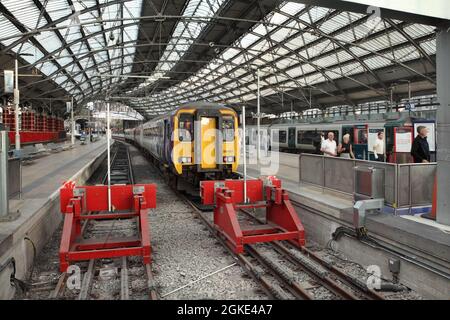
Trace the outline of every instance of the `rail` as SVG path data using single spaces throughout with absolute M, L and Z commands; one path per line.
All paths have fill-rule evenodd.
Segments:
M 355 191 L 355 172 L 354 168 L 363 166 L 384 169 L 385 175 L 385 203 L 394 208 L 401 208 L 425 206 L 429 206 L 432 204 L 433 190 L 437 167 L 437 163 L 423 164 L 397 164 L 329 157 L 307 154 L 301 154 L 299 157 L 299 182 L 314 185 L 327 190 L 337 191 L 346 194 L 352 195 Z

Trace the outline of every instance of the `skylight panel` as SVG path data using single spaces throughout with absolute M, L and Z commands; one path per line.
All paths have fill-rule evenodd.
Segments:
M 64 17 L 71 15 L 72 13 L 71 9 L 68 6 L 67 1 L 63 0 L 52 0 L 47 2 L 46 10 L 53 21 L 57 20 Z
M 2 4 L 24 25 L 31 31 L 37 27 L 41 27 L 46 24 L 46 20 L 42 17 L 39 22 L 40 11 L 34 4 L 33 0 L 19 0 L 21 1 L 13 0 L 1 0 Z

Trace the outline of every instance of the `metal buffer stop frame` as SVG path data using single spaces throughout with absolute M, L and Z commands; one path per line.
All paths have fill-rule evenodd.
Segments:
M 66 182 L 60 190 L 60 209 L 65 216 L 59 254 L 60 258 L 60 272 L 66 272 L 71 262 L 95 259 L 129 256 L 142 256 L 144 264 L 151 264 L 151 249 L 148 216 L 149 209 L 156 208 L 156 186 L 152 184 L 144 185 L 117 185 L 111 186 L 111 199 L 113 208 L 121 212 L 108 213 L 108 186 L 90 186 L 76 187 L 74 182 Z M 103 238 L 83 239 L 82 230 L 82 220 L 103 220 L 126 219 L 129 218 L 137 218 L 138 236 L 122 238 Z
M 209 181 L 201 181 L 201 196 L 203 205 L 215 205 L 214 210 L 214 223 L 216 230 L 226 238 L 227 242 L 236 254 L 240 254 L 244 252 L 244 248 L 246 244 L 288 240 L 295 245 L 300 247 L 305 245 L 305 233 L 304 228 L 289 199 L 287 191 L 281 189 L 281 181 L 272 176 L 267 179 L 249 180 L 245 182 L 241 180 Z M 248 225 L 240 224 L 238 219 L 237 212 L 242 209 L 255 209 L 257 208 L 266 208 L 266 224 L 262 225 Z M 247 191 L 247 201 L 244 201 L 244 190 L 245 184 Z

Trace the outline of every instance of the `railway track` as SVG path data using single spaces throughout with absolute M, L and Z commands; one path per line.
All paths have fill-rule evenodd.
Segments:
M 113 259 L 92 259 L 88 261 L 87 265 L 80 263 L 83 269 L 80 290 L 76 299 L 81 300 L 112 299 L 128 300 L 134 298 L 157 300 L 158 296 L 156 289 L 152 271 L 150 265 L 143 265 L 140 257 L 122 257 Z M 82 229 L 82 233 L 85 238 L 94 237 L 99 237 L 110 238 L 135 236 L 137 231 L 137 217 L 132 219 L 108 220 L 101 220 L 89 219 L 85 220 Z M 131 158 L 126 144 L 117 141 L 112 148 L 111 167 L 111 185 L 120 184 L 134 184 L 134 179 Z M 53 299 L 64 298 L 64 294 L 67 284 L 69 276 L 67 273 L 63 273 L 60 277 L 55 289 L 51 293 L 49 297 Z M 133 281 L 143 278 L 148 278 L 145 286 L 138 287 L 130 285 Z M 103 184 L 107 184 L 107 171 L 99 181 Z M 134 290 L 129 290 L 131 286 Z
M 259 283 L 264 292 L 272 299 L 289 300 L 295 299 L 304 300 L 312 300 L 316 298 L 313 292 L 319 289 L 327 293 L 329 298 L 344 300 L 356 300 L 360 299 L 375 300 L 382 300 L 383 296 L 372 290 L 368 289 L 364 283 L 344 273 L 327 262 L 311 251 L 305 248 L 299 249 L 285 241 L 259 245 L 247 245 L 245 254 L 235 254 L 216 230 L 212 222 L 206 215 L 213 215 L 204 211 L 204 207 L 199 208 L 198 204 L 175 190 L 192 208 L 195 214 L 222 245 L 236 260 L 249 276 Z M 243 210 L 241 215 L 251 220 L 255 223 L 265 224 L 256 218 L 249 212 Z M 301 273 L 308 281 L 302 281 L 297 275 Z M 280 265 L 279 261 L 285 261 L 290 267 Z M 267 251 L 271 251 L 273 257 L 268 257 Z
M 216 230 L 211 220 L 207 217 L 208 213 L 199 209 L 193 201 L 182 195 L 187 203 L 194 209 L 195 213 L 223 246 L 238 260 L 240 264 L 253 279 L 261 284 L 270 298 L 275 299 L 290 300 L 288 299 L 311 300 L 316 299 L 314 292 L 320 291 L 318 295 L 341 300 L 384 300 L 383 296 L 368 288 L 365 283 L 346 274 L 323 259 L 313 252 L 305 248 L 299 249 L 286 241 L 254 245 L 246 245 L 246 254 L 235 254 Z M 241 210 L 242 214 L 240 218 L 244 218 L 258 224 L 264 224 L 261 220 L 256 218 L 249 211 Z

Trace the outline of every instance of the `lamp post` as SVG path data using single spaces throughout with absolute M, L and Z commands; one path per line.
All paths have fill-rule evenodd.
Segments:
M 71 144 L 74 145 L 75 143 L 75 130 L 74 113 L 74 100 L 72 95 L 71 100 L 71 134 Z
M 261 142 L 260 123 L 261 118 L 260 101 L 260 72 L 259 67 L 256 72 L 257 72 L 257 139 L 257 160 L 259 165 L 260 160 L 260 156 L 261 150 L 260 151 L 261 146 Z
M 14 74 L 15 78 L 14 95 L 15 115 L 15 148 L 16 150 L 20 150 L 21 146 L 20 136 L 19 125 L 19 112 L 20 94 L 18 82 L 19 77 L 18 66 L 18 57 L 21 56 L 33 56 L 33 54 L 27 53 L 15 53 L 13 54 L 8 54 L 13 56 L 15 60 L 15 70 Z

